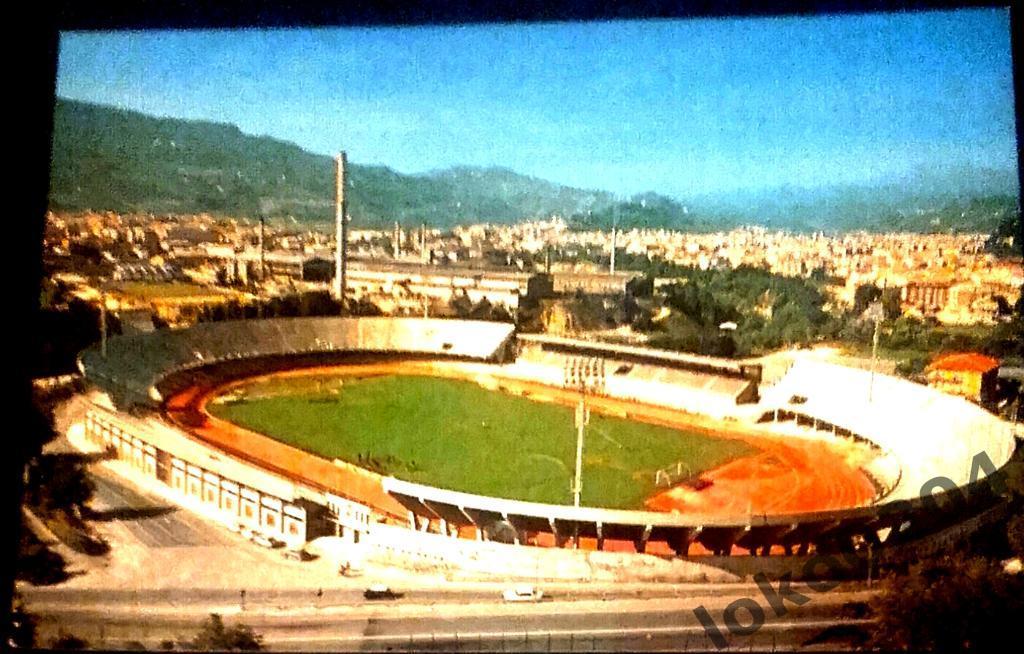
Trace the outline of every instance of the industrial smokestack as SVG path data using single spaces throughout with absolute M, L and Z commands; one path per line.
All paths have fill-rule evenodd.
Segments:
M 613 224 L 611 234 L 611 245 L 610 268 L 610 274 L 615 275 L 616 254 L 617 236 L 617 230 L 615 225 Z
M 611 240 L 610 272 L 611 276 L 615 274 L 615 263 L 617 239 L 617 223 L 618 223 L 620 207 L 617 201 L 613 209 L 612 223 Z
M 427 228 L 426 223 L 421 223 L 420 236 L 420 247 L 421 261 L 424 263 L 428 261 L 427 241 Z
M 262 213 L 259 217 L 260 222 L 259 237 L 259 245 L 260 267 L 259 278 L 261 281 L 265 279 L 266 274 L 265 261 L 265 217 Z
M 347 157 L 346 152 L 342 151 L 336 157 L 336 200 L 335 204 L 336 222 L 336 242 L 334 288 L 334 296 L 342 305 L 342 309 L 346 308 L 346 300 L 345 295 L 346 287 L 347 249 L 347 210 L 345 194 L 346 170 Z
M 393 243 L 393 258 L 398 259 L 400 255 L 400 241 L 401 235 L 400 226 L 397 220 L 394 224 Z

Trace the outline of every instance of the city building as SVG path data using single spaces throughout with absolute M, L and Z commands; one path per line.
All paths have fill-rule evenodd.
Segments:
M 953 353 L 940 356 L 925 369 L 928 385 L 944 392 L 964 397 L 978 403 L 985 404 L 995 398 L 999 361 L 994 358 L 976 353 Z

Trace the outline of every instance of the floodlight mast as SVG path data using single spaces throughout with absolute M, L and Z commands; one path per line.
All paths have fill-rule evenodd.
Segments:
M 567 388 L 575 388 L 580 392 L 575 413 L 575 424 L 577 440 L 576 445 L 575 470 L 571 490 L 575 507 L 579 507 L 581 503 L 582 477 L 582 458 L 586 425 L 589 423 L 590 412 L 586 399 L 587 394 L 597 391 L 602 391 L 604 384 L 604 360 L 596 358 L 573 357 L 567 360 L 564 375 L 564 383 Z
M 589 420 L 589 410 L 586 405 L 584 392 L 581 385 L 581 390 L 575 414 L 575 425 L 577 429 L 577 437 L 575 461 L 575 470 L 572 488 L 574 506 L 579 508 L 582 483 L 581 479 L 582 469 L 582 457 L 585 427 Z
M 884 311 L 880 301 L 872 305 L 868 311 L 871 315 L 874 321 L 874 328 L 872 342 L 872 349 L 870 373 L 867 399 L 870 404 L 873 400 L 873 388 L 877 363 L 877 351 L 879 342 L 881 321 L 884 319 Z

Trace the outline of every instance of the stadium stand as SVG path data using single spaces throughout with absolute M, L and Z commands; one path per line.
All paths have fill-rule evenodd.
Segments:
M 79 358 L 79 370 L 87 377 L 107 389 L 119 405 L 159 406 L 162 396 L 158 389 L 160 381 L 171 373 L 226 362 L 264 357 L 340 352 L 366 352 L 424 354 L 458 358 L 493 359 L 503 355 L 503 348 L 514 330 L 511 324 L 432 319 L 352 318 L 284 318 L 280 319 L 202 323 L 184 330 L 159 330 L 153 333 L 115 337 L 108 340 L 106 357 L 95 346 L 84 351 Z
M 961 398 L 937 392 L 925 386 L 887 375 L 815 361 L 796 362 L 778 383 L 764 392 L 761 404 L 767 412 L 808 419 L 819 427 L 837 427 L 848 435 L 869 441 L 899 460 L 899 474 L 894 475 L 892 463 L 882 464 L 890 469 L 886 477 L 898 476 L 898 483 L 889 493 L 889 499 L 915 499 L 925 483 L 937 476 L 947 477 L 959 486 L 970 481 L 972 461 L 977 454 L 984 453 L 997 468 L 1008 462 L 1015 448 L 1012 427 L 979 406 Z
M 546 533 L 559 545 L 580 538 L 631 543 L 635 552 L 646 552 L 649 544 L 661 544 L 661 550 L 685 557 L 695 542 L 712 554 L 727 555 L 736 547 L 764 555 L 775 545 L 791 552 L 850 550 L 859 542 L 890 544 L 922 535 L 964 517 L 958 512 L 937 513 L 920 495 L 921 488 L 940 475 L 958 486 L 979 487 L 971 464 L 980 452 L 998 469 L 1011 459 L 1017 445 L 1011 427 L 975 404 L 892 376 L 815 361 L 797 361 L 769 386 L 760 388 L 760 368 L 744 363 L 549 337 L 521 336 L 516 348 L 512 324 L 405 318 L 299 318 L 200 324 L 188 329 L 110 338 L 105 357 L 96 346 L 83 352 L 78 363 L 86 379 L 110 395 L 120 411 L 94 409 L 88 429 L 92 439 L 109 443 L 115 435 L 141 456 L 171 457 L 173 479 L 218 485 L 220 496 L 245 500 L 233 487 L 245 486 L 259 504 L 258 518 L 279 531 L 288 508 L 296 525 L 300 515 L 308 538 L 331 528 L 330 496 L 353 504 L 376 493 L 381 497 L 358 510 L 389 508 L 378 518 L 403 522 L 426 538 L 447 539 L 464 528 L 486 539 L 508 533 L 514 545 L 536 542 Z M 750 415 L 755 420 L 791 422 L 810 436 L 857 440 L 880 451 L 865 470 L 877 484 L 882 503 L 839 510 L 777 515 L 705 515 L 548 505 L 467 494 L 349 470 L 327 461 L 312 462 L 265 436 L 264 476 L 250 472 L 260 461 L 228 458 L 212 444 L 193 441 L 188 429 L 176 434 L 129 420 L 125 410 L 160 409 L 165 398 L 187 387 L 213 388 L 224 380 L 319 362 L 340 355 L 353 356 L 382 354 L 496 363 L 501 375 L 562 388 L 568 381 L 571 359 L 602 359 L 599 394 L 715 417 Z M 356 494 L 350 486 L 357 477 L 365 492 Z M 974 503 L 992 496 L 971 492 Z M 738 403 L 752 410 L 739 413 Z
M 663 351 L 602 344 L 561 338 L 519 335 L 520 351 L 516 361 L 503 367 L 503 374 L 510 377 L 541 382 L 553 386 L 564 386 L 566 364 L 575 359 L 597 358 L 604 361 L 604 382 L 596 392 L 611 397 L 668 407 L 687 412 L 722 418 L 736 414 L 736 406 L 757 397 L 757 373 L 727 361 Z

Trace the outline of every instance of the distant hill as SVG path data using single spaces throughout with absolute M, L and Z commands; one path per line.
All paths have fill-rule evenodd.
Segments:
M 758 224 L 800 231 L 827 229 L 838 231 L 862 230 L 873 231 L 970 231 L 993 232 L 1006 217 L 1019 215 L 1018 199 L 1019 195 L 1016 172 L 970 167 L 949 167 L 916 172 L 900 179 L 871 185 L 844 185 L 821 189 L 805 189 L 786 187 L 751 193 L 738 193 L 726 198 L 701 198 L 694 201 L 707 212 L 716 215 L 744 215 L 755 219 Z
M 865 229 L 911 231 L 992 230 L 1018 207 L 1015 171 L 945 171 L 874 186 L 833 188 L 821 190 L 783 189 L 682 202 L 652 192 L 617 203 L 609 192 L 568 187 L 501 168 L 458 167 L 419 175 L 405 175 L 386 167 L 350 164 L 349 212 L 358 226 L 381 227 L 397 220 L 405 224 L 424 222 L 439 228 L 474 222 L 507 223 L 559 214 L 578 227 L 609 227 L 614 220 L 623 227 L 660 227 L 697 231 L 728 229 L 746 223 L 800 231 Z M 106 210 L 161 213 L 207 213 L 245 217 L 263 214 L 272 217 L 292 216 L 301 221 L 327 221 L 333 217 L 333 160 L 277 139 L 244 134 L 234 125 L 154 117 L 131 111 L 59 98 L 55 110 L 50 205 L 55 210 Z
M 309 153 L 296 145 L 271 138 L 246 135 L 233 125 L 150 117 L 139 113 L 62 99 L 56 103 L 50 200 L 51 208 L 186 213 L 208 212 L 241 216 L 291 216 L 301 220 L 329 220 L 333 217 L 334 163 L 330 157 Z M 555 214 L 565 216 L 610 206 L 612 194 L 566 187 L 501 169 L 456 168 L 422 175 L 404 175 L 386 167 L 350 164 L 349 212 L 359 224 L 379 226 L 395 221 L 409 222 L 425 221 L 440 228 L 467 222 L 509 222 Z

